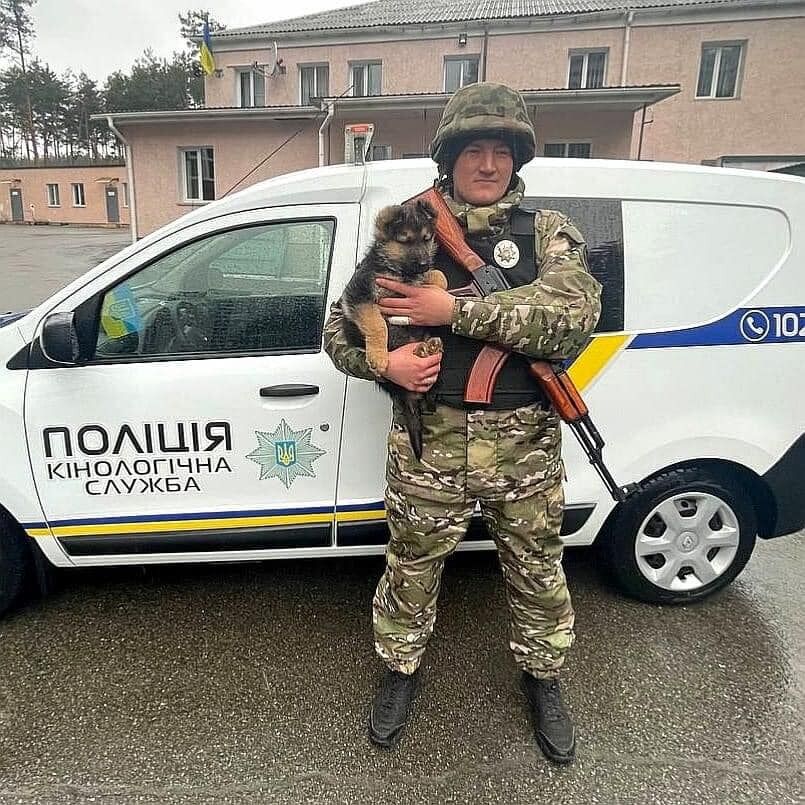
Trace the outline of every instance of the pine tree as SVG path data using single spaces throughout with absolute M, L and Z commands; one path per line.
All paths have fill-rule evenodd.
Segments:
M 27 85 L 27 69 L 25 57 L 30 54 L 30 41 L 34 34 L 33 25 L 29 11 L 36 0 L 0 0 L 0 54 L 9 50 L 13 52 L 18 62 L 26 88 L 25 96 L 27 111 L 27 120 L 23 130 L 26 134 L 25 139 L 26 154 L 30 158 L 32 147 L 34 159 L 38 159 L 38 150 L 30 91 Z

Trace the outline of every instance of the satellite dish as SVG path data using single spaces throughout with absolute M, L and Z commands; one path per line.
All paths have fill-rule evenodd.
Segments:
M 278 46 L 276 40 L 274 40 L 269 47 L 269 55 L 266 63 L 264 67 L 264 73 L 268 76 L 274 76 L 280 73 L 285 73 L 285 67 L 282 59 L 278 57 Z
M 282 58 L 278 58 L 278 52 L 277 43 L 275 40 L 269 48 L 269 53 L 265 62 L 262 64 L 255 59 L 251 64 L 252 70 L 267 78 L 286 73 L 286 68 Z

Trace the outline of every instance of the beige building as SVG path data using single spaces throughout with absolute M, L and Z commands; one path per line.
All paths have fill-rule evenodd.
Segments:
M 126 144 L 136 238 L 193 208 L 264 178 L 315 165 L 425 155 L 447 97 L 459 86 L 479 80 L 500 81 L 522 90 L 536 127 L 539 156 L 662 160 L 771 169 L 804 161 L 805 136 L 799 115 L 805 104 L 805 0 L 502 0 L 493 4 L 474 0 L 422 3 L 417 0 L 380 0 L 362 5 L 249 28 L 225 30 L 212 38 L 217 71 L 206 79 L 206 108 L 186 111 L 114 114 L 109 121 Z
M 24 167 L 0 168 L 0 222 L 36 224 L 42 223 L 102 226 L 128 226 L 130 222 L 129 211 L 129 184 L 125 165 L 118 165 Z

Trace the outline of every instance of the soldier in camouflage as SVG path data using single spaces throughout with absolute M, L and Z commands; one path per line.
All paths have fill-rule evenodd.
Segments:
M 448 102 L 430 150 L 439 168 L 439 187 L 474 250 L 492 264 L 496 255 L 512 286 L 481 299 L 456 298 L 433 285 L 414 288 L 383 279 L 377 281 L 400 296 L 383 299 L 380 309 L 396 323 L 431 327 L 444 340 L 444 355 L 418 357 L 412 344 L 392 352 L 384 377 L 412 391 L 432 391 L 436 408 L 423 414 L 423 455 L 418 461 L 395 409 L 388 441 L 386 511 L 391 536 L 386 553 L 386 568 L 372 601 L 375 649 L 388 667 L 371 709 L 369 732 L 373 742 L 390 748 L 399 740 L 418 685 L 418 668 L 434 625 L 443 564 L 464 536 L 477 502 L 499 553 L 510 611 L 510 643 L 532 714 L 535 735 L 544 754 L 555 762 L 569 763 L 575 755 L 575 731 L 560 694 L 558 675 L 573 640 L 574 615 L 561 562 L 563 500 L 559 418 L 527 370 L 527 358 L 562 360 L 577 356 L 600 315 L 600 286 L 588 271 L 585 241 L 576 227 L 560 212 L 545 210 L 529 215 L 519 208 L 526 189 L 516 172 L 535 155 L 535 136 L 521 95 L 507 86 L 482 82 L 459 89 Z M 463 401 L 467 372 L 485 342 L 514 350 L 499 376 L 491 406 L 469 408 Z M 324 330 L 324 347 L 338 369 L 358 378 L 375 379 L 362 350 L 349 345 L 343 335 L 341 303 L 334 304 Z M 447 275 L 449 289 L 467 285 L 467 275 L 440 249 L 434 264 Z

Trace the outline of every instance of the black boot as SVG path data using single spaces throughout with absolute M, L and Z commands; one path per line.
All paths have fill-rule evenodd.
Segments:
M 387 669 L 373 703 L 369 721 L 369 737 L 376 744 L 385 748 L 393 748 L 401 737 L 419 682 L 418 671 L 410 675 Z
M 571 763 L 575 757 L 575 732 L 573 724 L 562 700 L 560 687 L 558 679 L 538 679 L 523 671 L 521 682 L 530 706 L 534 733 L 541 750 L 546 757 L 555 763 L 564 764 Z

